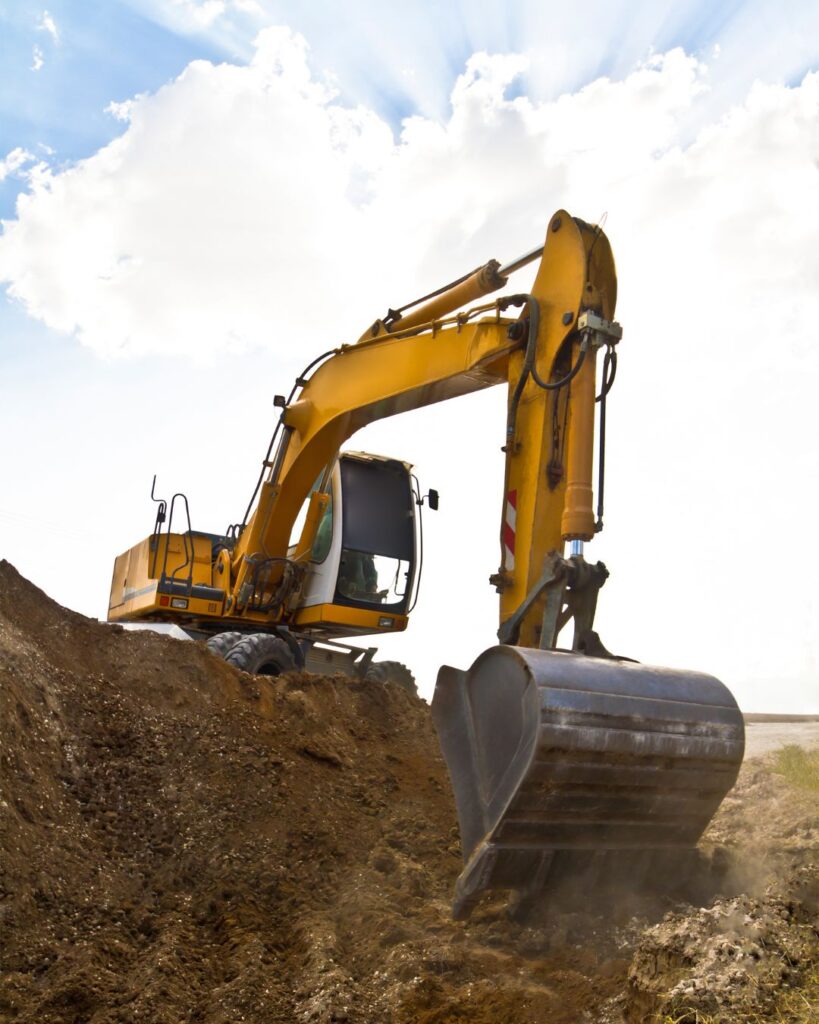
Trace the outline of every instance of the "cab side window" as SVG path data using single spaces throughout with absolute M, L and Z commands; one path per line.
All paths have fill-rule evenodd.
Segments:
M 330 495 L 328 503 L 317 530 L 311 553 L 311 560 L 314 562 L 323 562 L 329 553 L 332 541 L 333 525 L 333 504 L 332 495 Z

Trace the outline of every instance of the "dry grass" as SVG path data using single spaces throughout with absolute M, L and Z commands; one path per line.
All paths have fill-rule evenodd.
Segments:
M 800 988 L 788 991 L 780 1000 L 777 1009 L 777 1024 L 815 1024 L 819 1019 L 819 965 L 815 965 L 810 975 L 805 978 Z
M 819 750 L 807 751 L 796 745 L 787 745 L 777 752 L 774 769 L 779 774 L 796 787 L 819 793 Z

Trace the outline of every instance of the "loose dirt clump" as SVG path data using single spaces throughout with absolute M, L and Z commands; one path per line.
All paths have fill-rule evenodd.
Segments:
M 726 1021 L 778 1019 L 775 1014 L 783 992 L 807 979 L 819 961 L 819 870 L 815 864 L 801 868 L 783 884 L 773 884 L 761 898 L 744 895 L 729 899 L 717 899 L 710 908 L 669 914 L 661 924 L 649 929 L 638 945 L 629 973 L 630 996 L 627 1016 L 634 1021 L 657 1019 Z
M 729 895 L 719 896 L 700 909 L 682 908 L 668 914 L 662 922 L 646 930 L 636 947 L 630 970 L 626 1014 L 629 1021 L 653 1020 L 697 1024 L 773 1021 L 819 1021 L 819 794 L 792 787 L 775 771 L 777 758 L 770 757 L 749 762 L 743 767 L 737 787 L 726 798 L 701 843 L 706 853 L 715 854 L 721 866 L 720 889 Z
M 0 562 L 0 695 L 2 703 L 0 927 L 3 935 L 0 1020 L 24 1024 L 135 1024 L 139 1022 L 257 1022 L 438 1024 L 500 1021 L 563 1024 L 649 1020 L 675 1006 L 730 1007 L 734 989 L 767 994 L 748 1006 L 771 1007 L 785 984 L 800 985 L 815 951 L 815 864 L 818 842 L 816 806 L 757 763 L 747 768 L 709 835 L 687 909 L 675 898 L 622 893 L 609 903 L 545 904 L 524 923 L 509 921 L 499 897 L 485 897 L 466 924 L 450 920 L 450 897 L 461 863 L 453 801 L 426 705 L 396 686 L 294 673 L 274 679 L 239 674 L 200 645 L 105 625 L 63 609 Z M 727 992 L 728 1003 L 700 998 L 700 992 Z

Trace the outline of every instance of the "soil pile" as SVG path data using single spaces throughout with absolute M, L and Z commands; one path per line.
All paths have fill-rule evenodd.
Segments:
M 631 987 L 629 1014 L 633 1020 L 696 1020 L 706 1016 L 725 1021 L 783 1019 L 775 1014 L 783 993 L 808 975 L 817 963 L 817 922 L 819 918 L 819 872 L 806 867 L 759 898 L 744 895 L 731 899 L 718 899 L 711 908 L 670 914 L 661 924 L 649 930 L 638 945 L 629 975 Z
M 741 1004 L 705 999 L 700 990 L 732 992 L 740 982 L 722 983 L 733 971 L 748 979 L 742 1007 L 771 1006 L 784 983 L 799 984 L 817 955 L 815 911 L 817 808 L 758 766 L 748 769 L 714 826 L 695 906 L 621 899 L 614 906 L 546 907 L 525 924 L 510 922 L 498 898 L 485 898 L 468 923 L 451 922 L 448 903 L 460 865 L 458 834 L 449 787 L 426 705 L 395 686 L 294 673 L 274 680 L 239 674 L 197 644 L 120 630 L 64 610 L 0 562 L 0 694 L 2 698 L 2 868 L 0 903 L 3 951 L 0 1021 L 120 1024 L 135 1022 L 389 1022 L 522 1021 L 574 1024 L 579 1021 L 638 1021 L 683 1005 L 712 1010 Z M 782 820 L 759 808 L 779 806 Z
M 629 974 L 628 1014 L 631 1020 L 671 1020 L 684 1022 L 787 1021 L 812 1022 L 819 1019 L 819 802 L 816 795 L 795 790 L 770 769 L 771 759 L 746 762 L 737 786 L 726 798 L 700 845 L 722 865 L 719 889 L 729 894 L 707 901 L 703 909 L 684 907 L 667 914 L 662 922 L 646 930 L 637 944 Z

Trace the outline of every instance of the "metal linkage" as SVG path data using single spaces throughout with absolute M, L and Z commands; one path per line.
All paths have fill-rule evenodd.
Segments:
M 621 325 L 615 321 L 609 321 L 589 309 L 578 316 L 577 325 L 577 331 L 589 331 L 594 340 L 593 347 L 598 348 L 608 343 L 616 343 L 620 341 L 623 333 Z
M 571 650 L 597 657 L 615 657 L 603 645 L 593 627 L 598 594 L 609 574 L 603 562 L 588 564 L 580 553 L 566 559 L 554 552 L 545 561 L 542 574 L 522 604 L 498 629 L 497 636 L 501 644 L 516 644 L 521 623 L 537 601 L 544 600 L 539 648 L 545 651 L 556 648 L 558 635 L 570 619 L 574 619 L 574 635 Z

